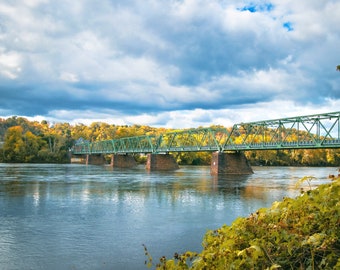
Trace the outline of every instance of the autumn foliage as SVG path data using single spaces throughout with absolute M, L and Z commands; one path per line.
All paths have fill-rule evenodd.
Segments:
M 308 190 L 295 199 L 287 198 L 280 202 L 276 202 L 269 208 L 263 208 L 245 218 L 238 218 L 229 226 L 225 225 L 216 230 L 207 232 L 203 241 L 203 251 L 198 254 L 189 251 L 182 254 L 175 254 L 174 258 L 168 259 L 162 257 L 156 265 L 157 269 L 198 269 L 202 270 L 225 269 L 315 269 L 340 269 L 340 181 L 338 177 L 333 183 L 322 185 L 314 190 Z M 148 257 L 147 265 L 153 266 L 152 257 L 145 250 Z M 311 181 L 311 179 L 307 177 L 301 180 Z
M 82 138 L 91 142 L 101 140 L 108 140 L 134 136 L 147 135 L 156 135 L 174 130 L 162 128 L 158 128 L 142 125 L 116 125 L 99 122 L 95 122 L 89 125 L 80 124 L 72 125 L 68 123 L 49 123 L 46 121 L 30 121 L 21 117 L 12 117 L 7 119 L 0 119 L 0 162 L 18 162 L 65 163 L 69 162 L 69 149 L 73 146 L 75 141 Z M 250 151 L 245 153 L 247 158 L 252 165 L 285 166 L 339 166 L 340 162 L 340 151 L 337 149 L 297 149 L 295 150 L 272 150 Z M 171 153 L 180 165 L 209 165 L 211 160 L 211 153 L 207 152 L 182 152 L 180 153 Z M 138 155 L 134 155 L 137 161 L 144 161 Z M 218 128 L 224 128 L 219 125 Z

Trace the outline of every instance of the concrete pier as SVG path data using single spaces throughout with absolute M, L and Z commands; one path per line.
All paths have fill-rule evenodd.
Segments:
M 86 155 L 86 165 L 103 165 L 107 163 L 103 155 L 101 154 L 93 154 L 91 155 Z
M 137 164 L 133 156 L 129 155 L 123 155 L 113 154 L 111 158 L 111 162 L 110 165 L 114 168 L 132 168 L 136 166 L 137 166 Z
M 74 156 L 76 155 L 71 155 L 70 158 L 70 163 L 73 164 L 86 164 L 87 156 L 85 155 L 80 155 Z
M 170 171 L 179 169 L 179 167 L 173 156 L 172 156 L 168 154 L 148 154 L 147 157 L 146 169 L 149 171 Z
M 253 174 L 253 171 L 250 165 L 243 152 L 237 152 L 227 153 L 215 152 L 212 154 L 211 167 L 211 174 L 213 175 L 226 174 L 235 174 L 239 175 L 246 174 Z

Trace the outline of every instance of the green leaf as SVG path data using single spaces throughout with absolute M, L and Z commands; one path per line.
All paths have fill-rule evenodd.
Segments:
M 306 176 L 302 178 L 297 181 L 295 185 L 295 189 L 296 188 L 302 187 L 301 186 L 304 182 L 308 182 L 308 184 L 311 190 L 311 187 L 310 183 L 311 181 L 316 179 L 315 177 L 311 176 Z

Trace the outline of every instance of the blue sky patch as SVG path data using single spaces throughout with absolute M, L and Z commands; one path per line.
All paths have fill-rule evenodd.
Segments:
M 241 11 L 248 11 L 252 13 L 259 12 L 269 12 L 273 10 L 274 9 L 274 5 L 270 3 L 265 3 L 263 4 L 250 4 L 241 8 L 238 9 Z
M 287 29 L 287 31 L 293 31 L 294 29 L 291 22 L 285 22 L 284 24 L 283 22 L 283 27 Z

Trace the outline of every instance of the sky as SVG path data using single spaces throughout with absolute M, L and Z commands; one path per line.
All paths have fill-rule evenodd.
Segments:
M 206 127 L 213 125 L 231 126 L 238 123 L 340 111 L 340 72 L 335 69 L 340 63 L 340 0 L 288 0 L 256 1 L 228 0 L 71 0 L 1 0 L 0 5 L 0 117 L 22 116 L 31 120 L 90 124 L 96 121 L 119 125 L 147 125 L 155 127 L 178 128 Z

